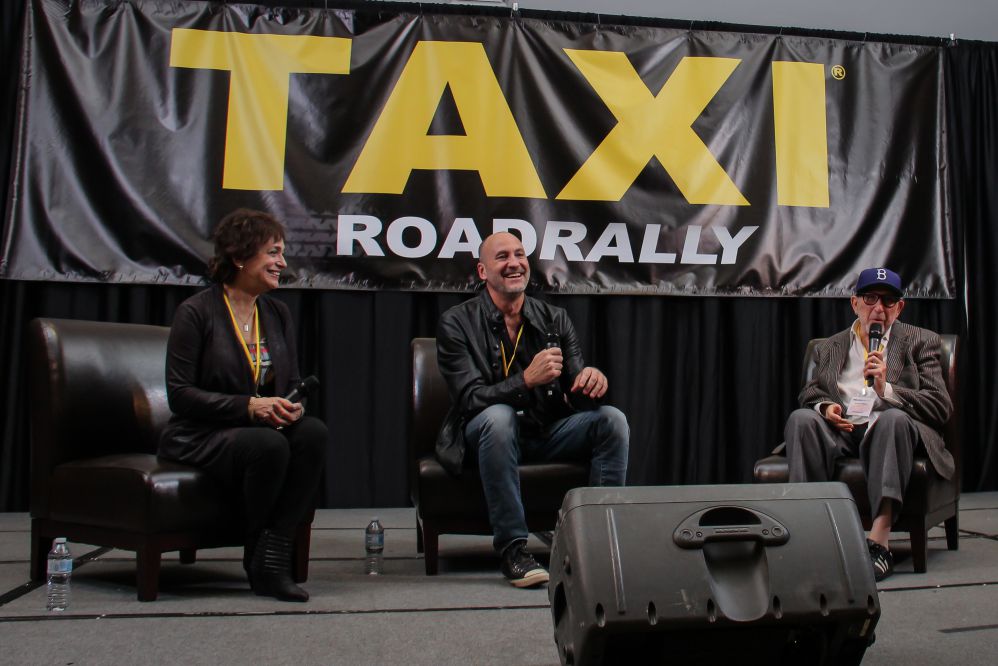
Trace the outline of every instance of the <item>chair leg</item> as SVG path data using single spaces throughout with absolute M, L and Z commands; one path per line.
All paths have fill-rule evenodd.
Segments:
M 196 549 L 180 549 L 179 554 L 179 559 L 182 564 L 194 564 L 196 561 Z
M 948 550 L 954 551 L 959 549 L 959 526 L 958 513 L 956 513 L 944 522 Z
M 136 551 L 137 579 L 137 596 L 139 601 L 156 601 L 158 594 L 158 579 L 161 562 L 161 553 L 157 548 L 144 544 Z
M 47 574 L 47 555 L 55 538 L 42 536 L 36 521 L 33 521 L 32 527 L 31 546 L 30 577 L 32 581 L 39 582 L 46 580 Z
M 911 527 L 909 533 L 914 572 L 918 573 L 925 573 L 927 570 L 927 527 L 922 523 L 909 526 Z
M 438 543 L 439 533 L 433 529 L 428 527 L 424 521 L 423 528 L 424 562 L 426 575 L 436 575 L 438 572 Z
M 416 523 L 416 537 L 417 541 L 416 543 L 417 553 L 424 553 L 424 548 L 422 526 L 417 516 Z
M 299 525 L 295 536 L 292 579 L 299 584 L 306 582 L 308 578 L 310 551 L 311 523 L 304 523 Z

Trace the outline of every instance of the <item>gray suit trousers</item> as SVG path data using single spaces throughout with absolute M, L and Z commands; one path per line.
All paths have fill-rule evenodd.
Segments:
M 835 429 L 814 408 L 800 408 L 792 413 L 785 427 L 785 437 L 790 483 L 833 480 L 836 461 L 843 457 L 860 457 L 867 478 L 867 490 L 871 509 L 876 516 L 883 498 L 894 500 L 894 517 L 898 517 L 913 463 L 913 453 L 920 440 L 918 428 L 914 420 L 900 409 L 891 408 L 881 412 L 877 421 L 866 433 L 856 451 L 856 445 L 849 435 Z

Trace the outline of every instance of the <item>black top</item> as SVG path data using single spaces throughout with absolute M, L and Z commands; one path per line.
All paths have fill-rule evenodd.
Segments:
M 585 366 L 575 330 L 564 309 L 527 296 L 522 309 L 524 332 L 516 358 L 508 376 L 503 373 L 500 341 L 512 348 L 506 329 L 503 315 L 492 301 L 487 289 L 483 289 L 479 295 L 445 311 L 437 325 L 437 358 L 441 373 L 448 386 L 452 404 L 437 439 L 436 454 L 442 465 L 453 474 L 460 474 L 465 448 L 463 429 L 468 420 L 487 407 L 496 404 L 506 404 L 524 413 L 524 420 L 539 428 L 575 411 L 596 408 L 597 402 L 579 393 L 568 393 L 576 376 Z M 563 373 L 554 384 L 553 395 L 548 396 L 546 385 L 527 390 L 523 373 L 535 354 L 544 347 L 548 334 L 557 334 L 563 355 Z
M 258 391 L 241 342 L 233 327 L 221 285 L 215 285 L 192 296 L 179 306 L 172 325 L 167 349 L 166 374 L 168 401 L 173 414 L 160 439 L 159 456 L 200 465 L 210 460 L 219 446 L 225 446 L 232 428 L 252 426 L 248 410 L 249 399 Z M 285 303 L 262 294 L 257 301 L 262 337 L 266 337 L 272 367 L 274 395 L 285 395 L 300 381 L 292 317 Z
M 538 434 L 544 426 L 568 415 L 574 411 L 565 403 L 564 394 L 572 384 L 563 384 L 562 380 L 574 380 L 574 376 L 568 377 L 566 371 L 562 377 L 548 385 L 535 387 L 528 392 L 529 400 L 521 411 L 520 428 L 526 434 Z M 559 348 L 561 344 L 560 335 L 556 332 L 546 330 L 544 324 L 536 325 L 528 319 L 528 315 L 523 313 L 522 331 L 518 346 L 515 339 L 510 339 L 504 320 L 497 333 L 500 340 L 500 370 L 502 370 L 502 354 L 504 350 L 507 363 L 512 356 L 512 363 L 509 370 L 509 376 L 522 375 L 529 366 L 535 355 L 546 348 L 549 334 L 557 338 Z M 565 367 L 575 365 L 565 362 Z M 511 354 L 515 346 L 516 355 Z

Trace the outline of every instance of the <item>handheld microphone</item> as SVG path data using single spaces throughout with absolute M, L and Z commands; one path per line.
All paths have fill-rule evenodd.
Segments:
M 546 337 L 545 349 L 556 348 L 560 347 L 560 338 L 557 333 L 549 332 Z M 546 397 L 553 397 L 557 381 L 557 379 L 548 384 L 546 390 Z
M 871 354 L 879 350 L 883 335 L 883 327 L 879 322 L 875 322 L 870 325 L 868 336 L 868 350 Z M 871 375 L 866 378 L 867 385 L 871 387 L 874 385 L 874 379 Z
M 313 374 L 304 379 L 291 390 L 284 398 L 291 402 L 299 402 L 311 392 L 319 386 L 319 381 Z

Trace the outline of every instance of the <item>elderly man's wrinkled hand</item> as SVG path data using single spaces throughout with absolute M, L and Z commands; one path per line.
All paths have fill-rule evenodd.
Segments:
M 842 416 L 842 405 L 836 403 L 828 406 L 825 410 L 823 416 L 834 428 L 844 432 L 850 432 L 854 429 L 854 425 Z

